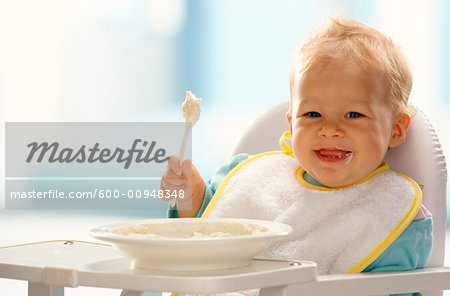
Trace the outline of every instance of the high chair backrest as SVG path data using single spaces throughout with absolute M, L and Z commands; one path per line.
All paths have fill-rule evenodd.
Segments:
M 444 155 L 437 136 L 431 124 L 424 114 L 419 110 L 413 118 L 404 143 L 396 148 L 389 150 L 385 159 L 392 170 L 402 173 L 412 178 L 421 186 L 423 193 L 423 204 L 433 214 L 434 230 L 434 241 L 432 253 L 427 267 L 436 267 L 443 266 L 444 261 L 445 243 L 446 197 L 446 191 L 447 173 Z M 231 154 L 246 153 L 251 155 L 267 151 L 280 150 L 279 139 L 283 132 L 290 129 L 285 115 L 289 108 L 289 101 L 285 100 L 271 107 L 254 120 L 252 124 L 245 130 Z

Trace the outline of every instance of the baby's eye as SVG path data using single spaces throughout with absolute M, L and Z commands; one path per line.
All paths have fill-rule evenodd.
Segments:
M 356 118 L 363 117 L 364 115 L 360 113 L 356 112 L 349 112 L 346 116 L 346 118 Z
M 313 111 L 311 112 L 309 112 L 305 114 L 306 116 L 311 117 L 317 118 L 321 117 L 321 114 L 317 112 Z

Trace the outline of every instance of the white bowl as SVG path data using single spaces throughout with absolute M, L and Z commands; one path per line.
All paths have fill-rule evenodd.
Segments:
M 141 268 L 155 270 L 175 270 L 179 271 L 194 270 L 211 270 L 235 268 L 249 265 L 252 258 L 261 253 L 270 242 L 290 234 L 293 230 L 289 225 L 268 221 L 248 219 L 214 218 L 181 218 L 177 219 L 157 219 L 123 222 L 98 227 L 91 230 L 89 234 L 98 239 L 112 243 L 114 247 L 132 260 L 131 268 Z M 150 235 L 132 236 L 127 233 L 135 231 L 150 232 Z M 250 230 L 256 230 L 252 234 Z

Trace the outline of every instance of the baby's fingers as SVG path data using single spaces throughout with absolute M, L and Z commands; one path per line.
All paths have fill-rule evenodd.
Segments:
M 180 175 L 177 175 L 174 171 L 169 168 L 168 167 L 166 171 L 164 174 L 161 179 L 161 184 L 166 184 L 174 186 L 180 186 L 185 184 L 188 180 L 188 178 L 184 176 Z
M 168 162 L 168 166 L 175 174 L 176 175 L 181 176 L 182 174 L 182 169 L 181 167 L 179 158 L 175 155 L 173 155 L 169 157 Z
M 187 159 L 182 162 L 181 167 L 182 175 L 184 176 L 191 177 L 192 175 L 192 164 L 191 160 Z

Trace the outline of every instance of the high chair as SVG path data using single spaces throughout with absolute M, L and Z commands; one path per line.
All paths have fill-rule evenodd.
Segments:
M 90 286 L 122 289 L 122 296 L 142 296 L 144 291 L 168 291 L 197 294 L 214 293 L 260 288 L 260 296 L 311 296 L 386 295 L 396 293 L 421 292 L 425 296 L 433 296 L 442 295 L 442 290 L 450 289 L 450 268 L 444 267 L 446 198 L 446 188 L 447 174 L 445 160 L 437 137 L 431 125 L 422 112 L 418 111 L 413 119 L 405 143 L 398 147 L 389 151 L 386 159 L 392 169 L 412 177 L 423 187 L 424 204 L 434 217 L 434 243 L 431 257 L 425 269 L 412 271 L 325 275 L 317 276 L 317 267 L 314 262 L 300 261 L 254 260 L 252 265 L 243 268 L 202 272 L 182 272 L 134 271 L 130 270 L 129 260 L 120 255 L 110 246 L 98 243 L 66 240 L 25 244 L 16 246 L 0 247 L 0 277 L 28 281 L 28 296 L 64 296 L 64 287 Z M 278 142 L 281 133 L 289 129 L 285 115 L 288 109 L 288 101 L 284 101 L 270 108 L 256 119 L 244 133 L 231 155 L 243 152 L 250 154 L 279 149 Z

